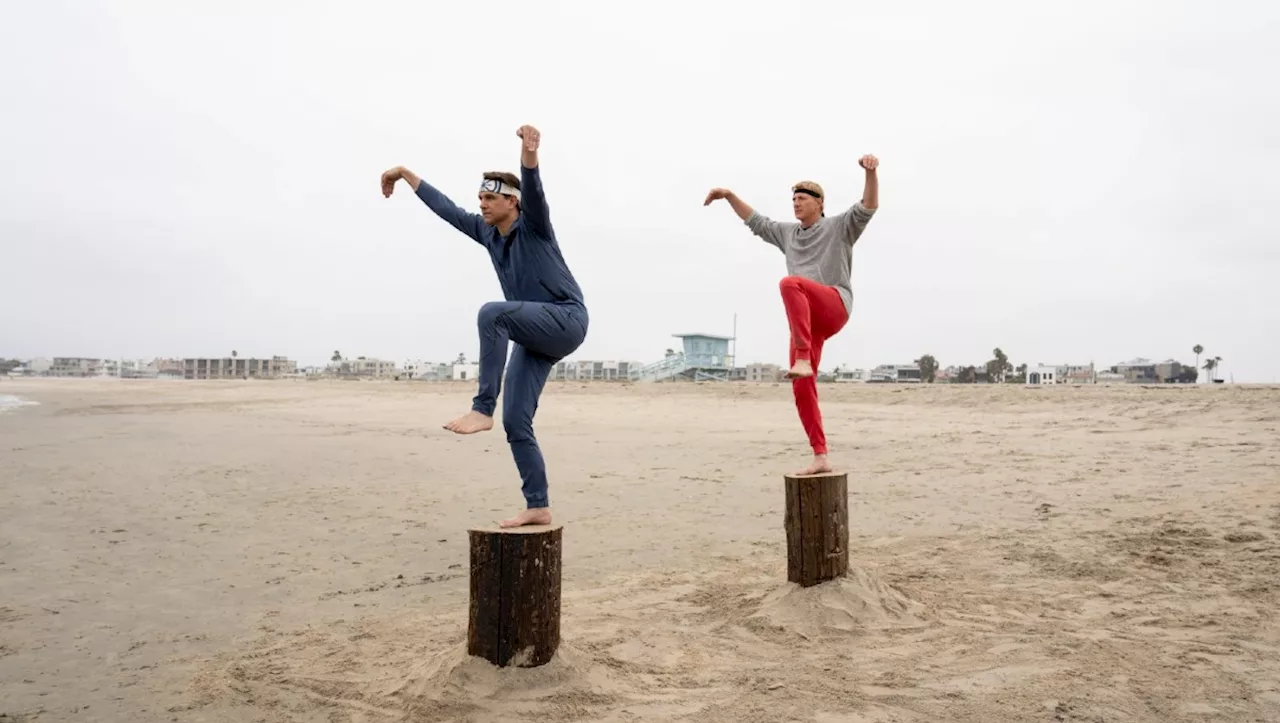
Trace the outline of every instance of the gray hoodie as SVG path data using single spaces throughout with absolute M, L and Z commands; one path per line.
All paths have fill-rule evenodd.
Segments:
M 781 250 L 785 255 L 788 275 L 803 277 L 837 289 L 848 313 L 852 312 L 851 267 L 852 248 L 876 211 L 865 208 L 859 200 L 849 209 L 835 216 L 821 218 L 810 227 L 804 228 L 797 222 L 777 222 L 754 211 L 744 222 L 753 233 Z

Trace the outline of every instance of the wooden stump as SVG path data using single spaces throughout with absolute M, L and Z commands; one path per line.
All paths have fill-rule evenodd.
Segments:
M 847 473 L 823 473 L 814 475 L 785 475 L 786 502 L 785 511 L 785 524 L 788 552 L 788 580 L 807 587 L 847 575 L 848 568 L 848 518 Z
M 468 640 L 468 654 L 481 657 L 498 666 L 535 667 L 549 663 L 559 646 L 560 632 L 562 526 L 552 525 L 503 529 L 496 527 L 470 529 L 470 594 Z

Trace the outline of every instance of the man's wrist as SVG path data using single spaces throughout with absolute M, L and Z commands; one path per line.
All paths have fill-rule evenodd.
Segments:
M 404 180 L 410 188 L 416 191 L 419 184 L 419 178 L 410 170 L 403 166 L 398 166 L 397 171 L 400 179 Z

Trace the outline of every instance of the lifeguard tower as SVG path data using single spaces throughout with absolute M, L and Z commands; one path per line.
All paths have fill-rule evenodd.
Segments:
M 701 333 L 673 334 L 682 341 L 682 350 L 671 354 L 664 359 L 642 368 L 640 381 L 671 381 L 678 380 L 701 381 L 729 381 L 733 365 L 733 358 L 729 350 L 729 342 L 733 341 L 734 337 Z

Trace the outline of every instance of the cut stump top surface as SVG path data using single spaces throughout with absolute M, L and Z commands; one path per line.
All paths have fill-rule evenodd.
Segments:
M 790 479 L 817 479 L 832 478 L 847 477 L 848 472 L 836 471 L 804 475 L 792 474 L 785 474 L 783 478 Z
M 479 532 L 493 534 L 506 534 L 521 535 L 545 533 L 551 532 L 563 528 L 562 524 L 555 523 L 548 525 L 527 525 L 518 527 L 506 528 L 502 528 L 498 523 L 494 522 L 485 524 L 477 525 L 468 528 L 468 532 Z

